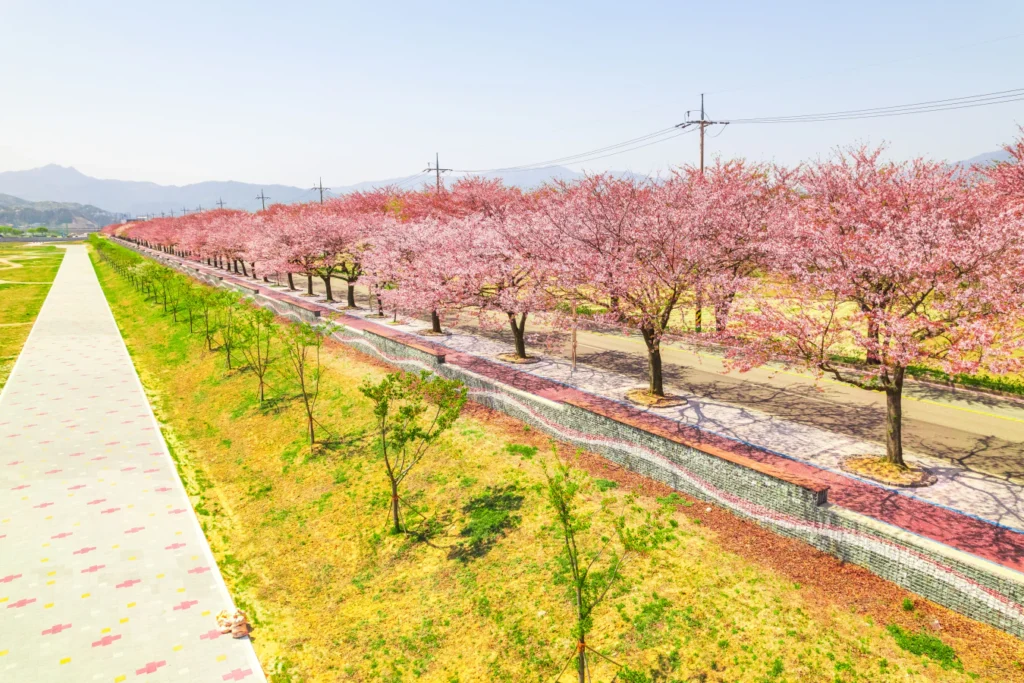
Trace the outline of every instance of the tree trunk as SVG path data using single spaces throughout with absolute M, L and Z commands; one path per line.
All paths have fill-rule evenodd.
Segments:
M 355 289 L 355 282 L 348 282 L 347 297 L 347 306 L 350 308 L 356 308 Z
M 435 309 L 431 313 L 431 317 L 432 331 L 435 333 L 441 334 L 442 332 L 440 320 L 438 313 Z
M 892 384 L 886 388 L 887 410 L 887 451 L 886 458 L 888 462 L 900 466 L 904 466 L 902 439 L 902 393 L 905 371 L 904 367 L 896 367 L 893 372 Z
M 716 332 L 720 334 L 726 332 L 731 307 L 735 297 L 734 291 L 715 303 L 715 326 Z
M 660 340 L 655 334 L 653 329 L 645 328 L 641 330 L 648 351 L 649 369 L 649 393 L 655 396 L 665 396 L 664 392 L 662 366 L 662 360 L 660 350 Z
M 394 533 L 398 534 L 402 531 L 400 522 L 399 511 L 399 501 L 397 483 L 393 481 L 391 482 L 392 492 L 391 505 L 392 511 L 393 525 Z
M 382 299 L 380 294 L 378 293 L 376 297 L 377 301 L 378 315 L 383 318 L 384 316 Z
M 518 322 L 514 313 L 507 313 L 514 338 L 515 352 L 518 358 L 526 359 L 525 334 L 525 324 L 528 313 L 522 313 Z
M 879 327 L 877 321 L 869 317 L 867 335 L 871 343 L 876 344 L 878 343 L 879 333 Z M 867 365 L 879 365 L 881 362 L 877 349 L 871 349 L 869 348 L 867 352 Z
M 578 677 L 578 683 L 587 683 L 586 675 L 587 671 L 586 648 L 586 634 L 584 630 L 584 625 L 579 615 L 583 605 L 582 592 L 577 584 L 577 629 L 579 630 L 577 647 L 578 653 L 577 669 Z
M 251 275 L 253 279 L 258 279 L 255 267 L 255 262 L 250 262 L 250 267 Z M 244 267 L 244 261 L 243 263 L 243 269 Z
M 699 291 L 697 292 L 695 306 L 695 333 L 702 333 L 703 307 L 704 302 L 703 299 L 703 293 Z
M 307 274 L 307 292 L 308 296 L 313 296 L 313 283 L 312 274 Z
M 245 262 L 244 261 L 240 261 L 240 263 L 242 271 L 243 276 L 248 276 L 248 273 L 245 266 Z M 237 274 L 237 270 L 236 268 L 236 272 Z
M 308 414 L 308 430 L 310 443 L 311 447 L 315 442 L 314 420 L 313 419 L 312 414 Z
M 289 290 L 294 291 L 296 289 L 294 285 L 293 277 L 293 273 L 288 271 L 287 275 L 288 283 Z
M 327 301 L 334 302 L 332 292 L 331 275 L 321 276 L 324 283 Z

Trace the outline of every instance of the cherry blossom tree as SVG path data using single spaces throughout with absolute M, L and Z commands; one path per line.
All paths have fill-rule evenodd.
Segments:
M 339 262 L 338 276 L 347 282 L 347 307 L 356 309 L 355 292 L 355 285 L 364 274 L 366 253 L 372 246 L 373 237 L 381 234 L 394 219 L 389 212 L 376 210 L 366 207 L 360 196 L 352 195 L 332 202 L 338 207 L 334 210 L 338 220 L 337 231 L 339 241 L 337 254 Z
M 854 386 L 885 393 L 887 406 L 887 461 L 904 467 L 902 436 L 902 391 L 909 366 L 936 366 L 952 374 L 977 372 L 980 368 L 1002 373 L 1024 367 L 1024 330 L 1018 322 L 1024 299 L 1024 224 L 1003 212 L 992 186 L 977 183 L 944 164 L 918 160 L 902 164 L 882 161 L 880 149 L 859 148 L 837 153 L 834 158 L 809 167 L 798 178 L 803 197 L 796 207 L 792 232 L 778 243 L 782 295 L 771 296 L 762 286 L 751 293 L 756 309 L 738 315 L 736 336 L 745 343 L 733 357 L 742 370 L 774 359 L 803 366 Z M 873 362 L 852 368 L 837 358 L 857 353 Z
M 473 249 L 462 263 L 463 271 L 461 276 L 466 282 L 466 302 L 479 310 L 481 327 L 487 327 L 504 318 L 511 330 L 516 358 L 527 360 L 526 343 L 526 325 L 529 314 L 550 311 L 556 304 L 556 271 L 547 254 L 556 236 L 550 222 L 538 211 L 534 203 L 524 198 L 518 191 L 481 183 L 475 189 L 487 189 L 486 203 L 476 203 L 475 210 L 479 212 Z M 459 183 L 453 190 L 453 196 L 465 190 Z
M 376 291 L 390 308 L 416 311 L 429 312 L 431 317 L 431 333 L 442 334 L 441 321 L 443 316 L 464 306 L 468 303 L 466 265 L 471 261 L 468 256 L 481 231 L 479 215 L 463 219 L 422 217 L 389 224 L 382 224 L 384 228 L 374 241 L 373 248 L 366 255 L 367 268 Z
M 628 330 L 640 331 L 647 349 L 649 369 L 648 393 L 655 398 L 665 396 L 662 371 L 661 342 L 665 335 L 680 329 L 673 313 L 695 283 L 699 264 L 696 241 L 691 239 L 686 213 L 679 204 L 686 199 L 679 177 L 664 183 L 643 183 L 606 176 L 593 176 L 575 184 L 564 184 L 542 199 L 545 214 L 554 229 L 555 238 L 549 256 L 565 294 L 600 311 L 599 318 Z
M 275 232 L 271 244 L 264 247 L 269 253 L 269 262 L 274 269 L 289 273 L 301 273 L 307 276 L 307 296 L 314 296 L 312 278 L 321 262 L 323 247 L 321 239 L 317 232 L 323 216 L 321 209 L 311 209 L 309 205 L 296 205 L 282 208 L 271 220 L 275 227 Z
M 702 171 L 692 166 L 675 171 L 672 183 L 677 190 L 676 207 L 686 212 L 691 232 L 698 243 L 701 256 L 700 274 L 695 297 L 701 303 L 703 293 L 709 296 L 714 307 L 716 332 L 725 332 L 736 294 L 748 285 L 754 275 L 770 266 L 771 248 L 786 226 L 786 216 L 794 196 L 788 170 L 761 164 L 752 164 L 741 160 L 719 161 Z M 702 332 L 699 314 L 695 322 L 695 332 Z
M 1020 128 L 1021 136 L 1013 143 L 1003 148 L 1010 155 L 1010 159 L 985 168 L 975 168 L 981 175 L 993 183 L 995 191 L 1000 198 L 1006 203 L 1005 207 L 1008 211 L 1024 213 L 1024 126 Z

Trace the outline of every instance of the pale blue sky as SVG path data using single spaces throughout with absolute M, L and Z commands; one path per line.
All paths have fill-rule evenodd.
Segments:
M 320 175 L 329 186 L 414 174 L 439 150 L 443 167 L 488 168 L 534 162 L 600 147 L 673 125 L 707 93 L 708 114 L 720 118 L 809 113 L 906 103 L 1024 87 L 1024 4 L 1018 0 L 962 2 L 638 2 L 321 2 L 134 2 L 0 0 L 0 172 L 58 162 L 97 176 L 179 183 L 213 179 L 309 185 Z M 731 126 L 709 143 L 709 153 L 793 163 L 857 141 L 888 142 L 893 157 L 921 155 L 957 160 L 995 149 L 1024 123 L 1024 102 L 897 118 L 785 126 Z M 645 173 L 696 159 L 696 135 L 586 164 L 587 170 L 628 169 Z

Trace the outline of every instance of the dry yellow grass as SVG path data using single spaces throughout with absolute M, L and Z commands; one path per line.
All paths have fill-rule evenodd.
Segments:
M 428 541 L 388 533 L 386 480 L 369 444 L 370 406 L 355 388 L 364 380 L 382 378 L 387 368 L 336 344 L 326 351 L 327 380 L 320 419 L 333 431 L 336 444 L 310 451 L 304 442 L 302 409 L 284 377 L 271 378 L 270 404 L 260 409 L 255 399 L 256 380 L 245 370 L 225 371 L 223 355 L 204 352 L 199 335 L 189 336 L 187 324 L 174 325 L 102 264 L 97 265 L 101 280 L 168 439 L 200 519 L 236 600 L 255 617 L 255 647 L 272 681 L 551 681 L 572 647 L 570 609 L 563 588 L 551 583 L 560 541 L 545 528 L 552 520 L 543 496 L 544 468 L 573 455 L 566 448 L 556 453 L 544 437 L 518 423 L 477 410 L 461 418 L 404 486 L 406 498 L 445 529 Z M 721 547 L 714 532 L 680 507 L 672 516 L 678 527 L 670 546 L 630 565 L 626 582 L 596 618 L 591 643 L 612 658 L 664 681 L 844 681 L 969 680 L 965 673 L 900 649 L 882 624 L 840 602 L 825 601 L 771 568 Z M 489 487 L 513 485 L 523 498 L 520 523 L 481 557 L 464 561 L 450 558 L 467 518 L 462 507 Z M 1024 652 L 1011 637 L 978 627 L 1008 659 L 999 662 L 967 641 L 952 640 L 969 672 L 989 680 L 1010 680 Z M 626 491 L 605 480 L 590 479 L 586 492 L 588 510 L 622 506 Z M 594 680 L 611 681 L 616 667 L 604 662 L 596 666 Z M 649 510 L 660 505 L 653 496 L 640 496 L 638 505 Z M 509 445 L 540 447 L 511 452 Z

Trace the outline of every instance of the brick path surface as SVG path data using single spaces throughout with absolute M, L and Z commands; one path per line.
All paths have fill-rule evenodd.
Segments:
M 70 246 L 45 304 L 0 399 L 0 679 L 6 683 L 61 681 L 265 681 L 250 641 L 219 634 L 213 615 L 234 606 L 195 516 L 83 246 Z

